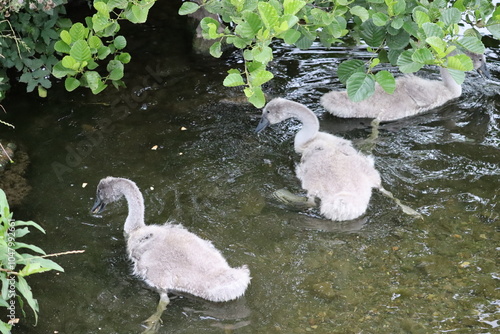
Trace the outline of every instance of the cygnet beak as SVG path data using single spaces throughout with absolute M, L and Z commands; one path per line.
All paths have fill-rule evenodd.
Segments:
M 263 115 L 260 121 L 255 130 L 256 133 L 259 133 L 265 129 L 270 123 L 268 119 L 264 116 Z
M 101 199 L 97 194 L 96 199 L 91 210 L 92 215 L 93 214 L 97 214 L 101 213 L 104 209 L 106 205 L 106 203 L 105 202 L 101 200 Z
M 485 59 L 482 63 L 481 67 L 478 68 L 477 71 L 482 77 L 487 79 L 491 79 L 491 75 L 487 67 Z

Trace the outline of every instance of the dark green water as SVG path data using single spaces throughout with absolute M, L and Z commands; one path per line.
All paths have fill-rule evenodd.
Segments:
M 237 62 L 237 56 L 220 61 L 190 53 L 183 20 L 175 16 L 176 3 L 156 7 L 151 23 L 133 28 L 128 38 L 134 62 L 127 67 L 127 90 L 110 90 L 96 97 L 83 89 L 68 95 L 59 86 L 51 90 L 47 101 L 21 94 L 12 96 L 4 105 L 10 114 L 4 119 L 17 125 L 15 131 L 2 127 L 2 135 L 23 144 L 32 161 L 27 176 L 33 189 L 24 205 L 14 212 L 18 219 L 34 219 L 47 230 L 47 236 L 34 232 L 30 239 L 49 253 L 81 249 L 87 252 L 56 259 L 66 270 L 64 274 L 46 273 L 31 277 L 32 289 L 40 304 L 40 320 L 35 328 L 31 316 L 12 332 L 25 334 L 44 333 L 140 333 L 140 322 L 153 313 L 159 296 L 132 275 L 125 251 L 122 228 L 127 209 L 125 202 L 110 207 L 100 218 L 89 214 L 98 181 L 108 175 L 131 178 L 139 185 L 145 197 L 147 222 L 160 223 L 172 218 L 221 249 L 231 265 L 249 265 L 253 279 L 244 299 L 220 304 L 184 297 L 174 298 L 163 316 L 162 333 L 494 333 L 500 329 L 500 227 L 497 203 L 500 169 L 499 86 L 471 74 L 465 81 L 463 97 L 431 113 L 381 126 L 381 133 L 373 154 L 387 190 L 424 215 L 423 221 L 404 215 L 392 202 L 375 191 L 367 214 L 357 221 L 338 223 L 324 220 L 314 211 L 295 212 L 278 204 L 270 196 L 273 191 L 284 187 L 297 192 L 301 189 L 294 175 L 293 134 L 298 126 L 294 122 L 278 125 L 258 136 L 253 132 L 261 112 L 248 105 L 223 102 L 240 93 L 224 89 L 221 84 L 229 65 Z M 318 97 L 332 89 L 342 89 L 332 72 L 340 58 L 350 56 L 345 50 L 316 49 L 305 53 L 280 47 L 273 68 L 277 78 L 267 90 L 271 95 L 282 96 L 304 103 L 317 112 L 324 130 L 358 142 L 370 134 L 369 120 L 340 120 L 322 112 Z M 488 58 L 494 79 L 499 82 L 499 47 L 489 49 Z

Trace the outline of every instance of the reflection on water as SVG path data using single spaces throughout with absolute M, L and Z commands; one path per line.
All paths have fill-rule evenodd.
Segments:
M 293 211 L 272 200 L 271 193 L 280 188 L 301 192 L 293 170 L 298 157 L 293 151 L 292 138 L 299 125 L 294 121 L 272 127 L 266 135 L 253 134 L 261 112 L 245 104 L 227 103 L 240 93 L 220 87 L 228 66 L 222 62 L 190 54 L 181 37 L 185 35 L 163 21 L 176 10 L 172 4 L 163 4 L 166 12 L 158 11 L 156 20 L 134 32 L 129 42 L 135 62 L 127 67 L 129 88 L 94 96 L 83 90 L 69 95 L 56 87 L 36 113 L 31 109 L 40 102 L 21 96 L 6 102 L 10 122 L 17 124 L 17 131 L 2 129 L 2 136 L 9 136 L 26 146 L 32 162 L 28 177 L 33 189 L 25 206 L 15 209 L 16 218 L 39 221 L 47 231 L 46 237 L 33 232 L 32 240 L 48 252 L 85 248 L 86 253 L 57 259 L 66 272 L 35 275 L 31 280 L 41 311 L 37 327 L 32 327 L 33 320 L 21 324 L 13 333 L 139 333 L 141 322 L 155 309 L 158 296 L 132 275 L 126 256 L 122 228 L 126 215 L 126 203 L 112 207 L 100 218 L 89 214 L 98 179 L 110 175 L 130 178 L 138 184 L 145 197 L 147 222 L 154 223 L 176 220 L 201 237 L 212 240 L 234 266 L 249 265 L 253 279 L 245 298 L 222 305 L 184 296 L 173 299 L 163 317 L 162 333 L 445 333 L 492 333 L 499 328 L 499 238 L 498 178 L 500 173 L 498 87 L 472 74 L 467 77 L 462 98 L 432 112 L 409 119 L 383 124 L 373 154 L 385 188 L 424 216 L 424 220 L 415 220 L 403 214 L 393 202 L 375 191 L 367 214 L 357 221 L 336 223 L 323 220 L 316 211 Z M 365 51 L 327 50 L 316 47 L 310 52 L 279 48 L 273 67 L 277 79 L 268 87 L 271 94 L 296 100 L 310 106 L 320 117 L 322 129 L 358 142 L 370 134 L 369 120 L 342 120 L 325 113 L 319 106 L 319 96 L 332 89 L 343 89 L 332 74 L 340 60 Z M 499 80 L 499 58 L 492 58 L 492 75 Z M 154 38 L 165 44 L 151 43 Z

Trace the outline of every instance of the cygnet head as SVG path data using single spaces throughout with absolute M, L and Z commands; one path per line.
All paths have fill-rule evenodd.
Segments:
M 112 177 L 106 177 L 100 181 L 97 187 L 96 194 L 96 199 L 92 208 L 91 212 L 95 214 L 102 212 L 107 204 L 114 202 L 120 199 L 124 195 L 120 188 L 116 187 L 113 187 L 113 183 L 115 182 L 116 178 Z
M 491 76 L 486 64 L 486 59 L 484 55 L 485 54 L 472 54 L 468 56 L 470 56 L 473 63 L 474 69 L 476 69 L 479 74 L 483 77 L 491 80 Z
M 290 105 L 294 105 L 298 103 L 281 98 L 276 98 L 272 100 L 264 107 L 261 119 L 255 131 L 255 132 L 259 133 L 264 130 L 267 126 L 281 122 L 289 118 L 295 116 L 290 113 Z
M 471 58 L 473 64 L 473 68 L 483 77 L 491 80 L 491 76 L 486 64 L 486 58 L 484 54 L 473 53 L 466 50 L 465 54 Z

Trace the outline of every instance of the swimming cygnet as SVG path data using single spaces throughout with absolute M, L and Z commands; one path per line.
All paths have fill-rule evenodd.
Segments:
M 441 67 L 440 70 L 442 81 L 425 79 L 414 75 L 408 75 L 397 78 L 395 91 L 391 94 L 386 93 L 378 83 L 375 86 L 375 93 L 368 98 L 359 102 L 355 102 L 349 99 L 346 91 L 334 91 L 324 94 L 321 99 L 321 103 L 326 110 L 335 116 L 343 118 L 375 118 L 378 122 L 391 121 L 415 115 L 422 113 L 440 106 L 453 99 L 460 97 L 462 90 L 462 86 L 455 81 L 448 70 L 448 69 Z M 467 53 L 473 63 L 474 68 L 483 76 L 490 77 L 486 64 L 486 60 L 484 54 Z
M 143 197 L 139 189 L 133 181 L 123 178 L 108 177 L 101 180 L 97 187 L 96 199 L 92 209 L 92 213 L 100 213 L 108 203 L 114 202 L 125 196 L 129 211 L 124 226 L 124 230 L 127 240 L 127 247 L 128 255 L 133 264 L 133 272 L 160 293 L 160 300 L 156 312 L 145 321 L 147 328 L 143 333 L 155 333 L 159 328 L 161 315 L 169 303 L 168 292 L 185 292 L 215 302 L 222 302 L 235 299 L 243 295 L 251 280 L 249 269 L 245 266 L 234 268 L 230 267 L 221 253 L 214 247 L 210 241 L 203 240 L 180 225 L 168 222 L 162 225 L 145 225 L 144 218 L 144 202 Z
M 302 127 L 295 137 L 294 145 L 295 151 L 301 155 L 301 159 L 296 168 L 296 174 L 302 183 L 302 188 L 307 191 L 307 205 L 313 206 L 316 198 L 320 200 L 320 211 L 326 218 L 337 221 L 354 219 L 364 214 L 368 206 L 373 188 L 379 189 L 382 193 L 394 199 L 406 213 L 420 216 L 417 212 L 402 204 L 383 188 L 380 176 L 374 165 L 374 161 L 372 157 L 364 155 L 357 151 L 348 140 L 323 132 L 319 132 L 319 122 L 316 116 L 312 111 L 302 104 L 281 98 L 275 98 L 266 105 L 263 111 L 261 120 L 255 131 L 259 132 L 271 124 L 275 124 L 290 118 L 295 118 L 302 122 Z M 286 202 L 305 203 L 280 190 L 277 195 Z

